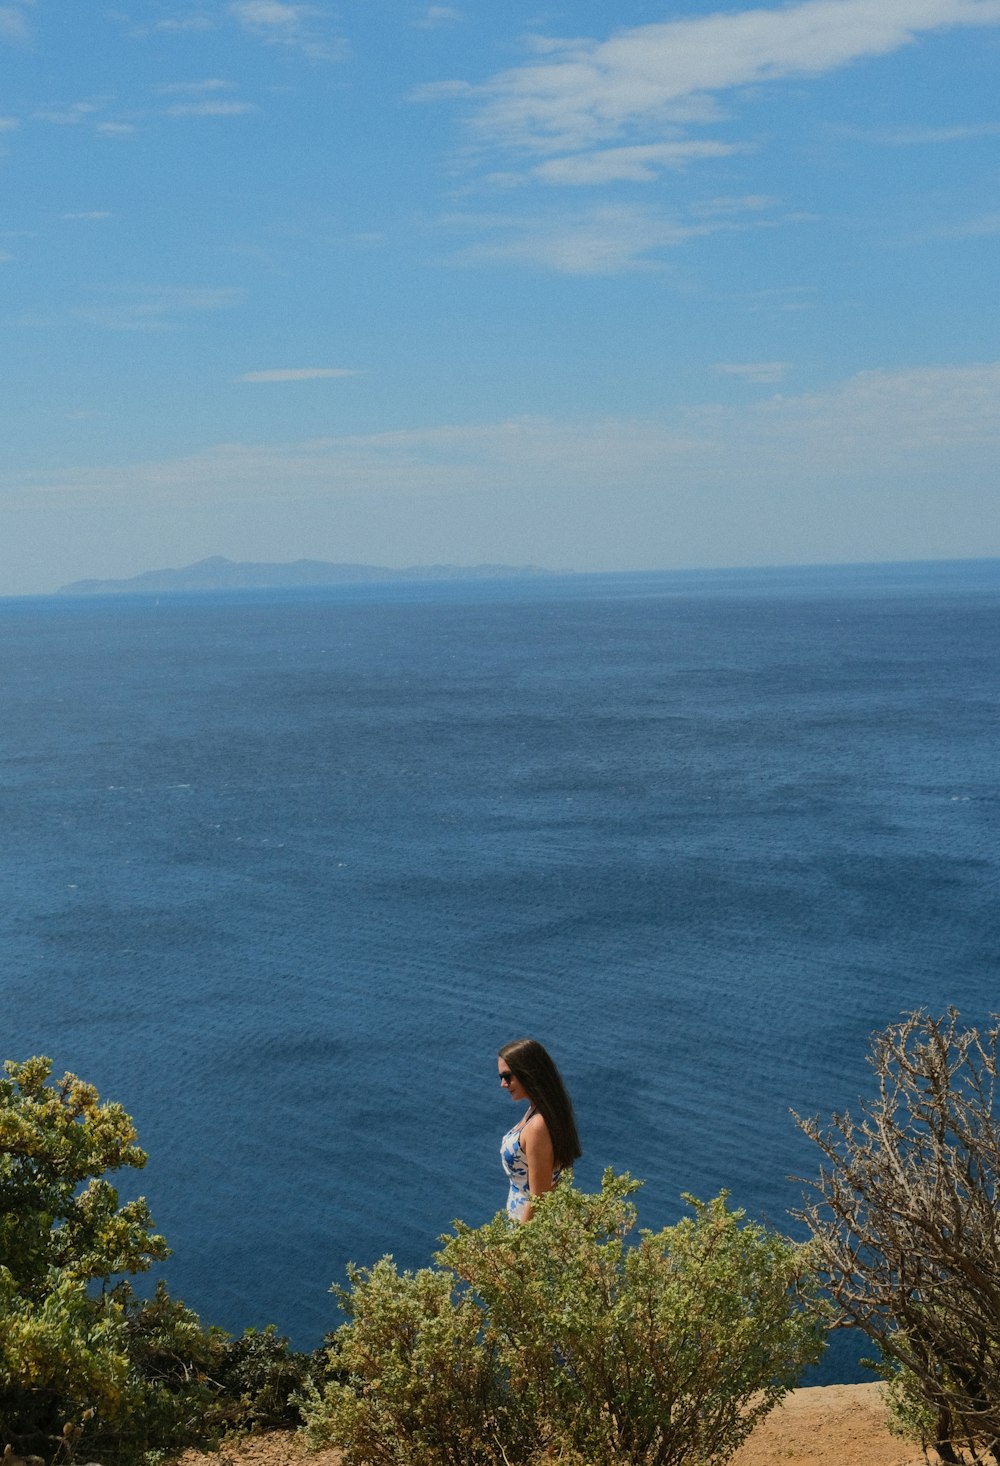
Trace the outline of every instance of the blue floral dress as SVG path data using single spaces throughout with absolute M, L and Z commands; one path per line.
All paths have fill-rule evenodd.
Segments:
M 512 1221 L 521 1222 L 531 1201 L 527 1160 L 520 1144 L 520 1133 L 523 1126 L 535 1111 L 530 1111 L 502 1137 L 500 1149 L 501 1161 L 509 1182 L 509 1190 L 506 1206 L 507 1215 Z M 553 1184 L 559 1180 L 560 1169 L 553 1171 Z

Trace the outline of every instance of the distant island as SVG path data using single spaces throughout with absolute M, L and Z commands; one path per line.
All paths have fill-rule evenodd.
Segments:
M 148 571 L 127 579 L 81 580 L 62 586 L 56 594 L 71 596 L 166 593 L 250 589 L 288 589 L 383 582 L 482 580 L 547 577 L 558 573 L 534 566 L 512 566 L 496 564 L 481 564 L 473 566 L 431 565 L 400 568 L 301 559 L 284 563 L 235 562 L 215 555 L 182 568 Z

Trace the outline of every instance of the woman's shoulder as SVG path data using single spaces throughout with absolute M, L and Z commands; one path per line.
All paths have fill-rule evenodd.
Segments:
M 520 1133 L 522 1142 L 536 1143 L 544 1138 L 551 1144 L 551 1139 L 545 1118 L 540 1111 L 535 1111 L 527 1117 L 522 1126 Z

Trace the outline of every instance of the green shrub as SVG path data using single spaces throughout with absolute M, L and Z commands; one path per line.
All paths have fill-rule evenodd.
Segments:
M 417 1459 L 425 1466 L 483 1466 L 503 1459 L 499 1444 L 506 1446 L 511 1461 L 524 1460 L 530 1418 L 508 1386 L 495 1342 L 484 1334 L 482 1309 L 467 1290 L 457 1290 L 452 1274 L 430 1268 L 400 1274 L 388 1257 L 368 1269 L 348 1267 L 350 1289 L 334 1288 L 349 1320 L 333 1337 L 327 1359 L 325 1386 L 309 1386 L 301 1405 L 311 1446 L 335 1444 L 344 1448 L 345 1466 L 411 1466 Z
M 400 1466 L 418 1459 L 427 1466 L 554 1460 L 598 1466 L 674 1466 L 727 1461 L 751 1429 L 822 1352 L 824 1324 L 808 1303 L 807 1252 L 728 1208 L 724 1194 L 708 1204 L 689 1199 L 694 1215 L 656 1234 L 644 1231 L 630 1244 L 637 1214 L 629 1198 L 640 1184 L 608 1172 L 598 1195 L 585 1195 L 566 1183 L 539 1201 L 531 1224 L 512 1228 L 503 1216 L 476 1230 L 460 1224 L 436 1257 L 440 1268 L 400 1274 L 388 1258 L 369 1269 L 349 1269 L 350 1290 L 339 1290 L 348 1317 L 328 1351 L 332 1381 L 309 1392 L 303 1405 L 310 1440 L 342 1447 L 346 1466 Z
M 312 1356 L 291 1350 L 287 1339 L 278 1335 L 273 1324 L 261 1330 L 248 1328 L 242 1335 L 225 1340 L 214 1376 L 220 1392 L 214 1415 L 230 1429 L 266 1429 L 301 1424 L 301 1418 L 295 1399 L 306 1387 L 312 1361 Z
M 869 1360 L 861 1361 L 876 1370 L 885 1383 L 883 1397 L 888 1407 L 887 1425 L 891 1434 L 910 1440 L 920 1440 L 925 1450 L 936 1435 L 936 1413 L 929 1404 L 925 1391 L 919 1378 L 897 1362 L 882 1357 L 878 1361 Z
M 50 1084 L 51 1061 L 37 1057 L 22 1064 L 8 1063 L 0 1083 L 0 1447 L 68 1459 L 81 1432 L 88 1452 L 100 1452 L 106 1460 L 130 1461 L 152 1445 L 179 1445 L 202 1434 L 201 1412 L 214 1394 L 209 1375 L 222 1343 L 161 1286 L 152 1299 L 139 1299 L 123 1275 L 140 1273 L 169 1253 L 164 1239 L 156 1234 L 144 1199 L 119 1204 L 117 1191 L 104 1177 L 105 1171 L 146 1165 L 131 1120 L 119 1104 L 100 1103 L 95 1089 L 71 1074 Z

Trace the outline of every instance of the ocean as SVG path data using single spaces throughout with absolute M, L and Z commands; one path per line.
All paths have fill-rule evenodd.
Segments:
M 735 1204 L 785 1230 L 819 1158 L 789 1113 L 831 1115 L 873 1090 L 866 1059 L 871 1033 L 918 1006 L 980 1023 L 996 1008 L 1000 858 L 1000 561 L 939 564 L 603 576 L 146 598 L 35 598 L 0 601 L 0 914 L 5 1058 L 42 1053 L 91 1081 L 135 1116 L 148 1168 L 119 1176 L 123 1196 L 143 1192 L 175 1253 L 161 1270 L 176 1296 L 231 1331 L 274 1321 L 299 1347 L 312 1347 L 339 1319 L 329 1284 L 389 1251 L 407 1268 L 425 1264 L 455 1216 L 476 1225 L 504 1204 L 498 1141 L 517 1113 L 496 1079 L 497 1046 L 528 1032 L 550 1047 L 574 1097 L 584 1149 L 576 1182 L 595 1189 L 606 1165 L 643 1178 L 639 1223 L 657 1229 L 684 1213 L 683 1191 L 706 1198 L 727 1187 Z M 815 1379 L 866 1379 L 850 1341 L 839 1341 Z

